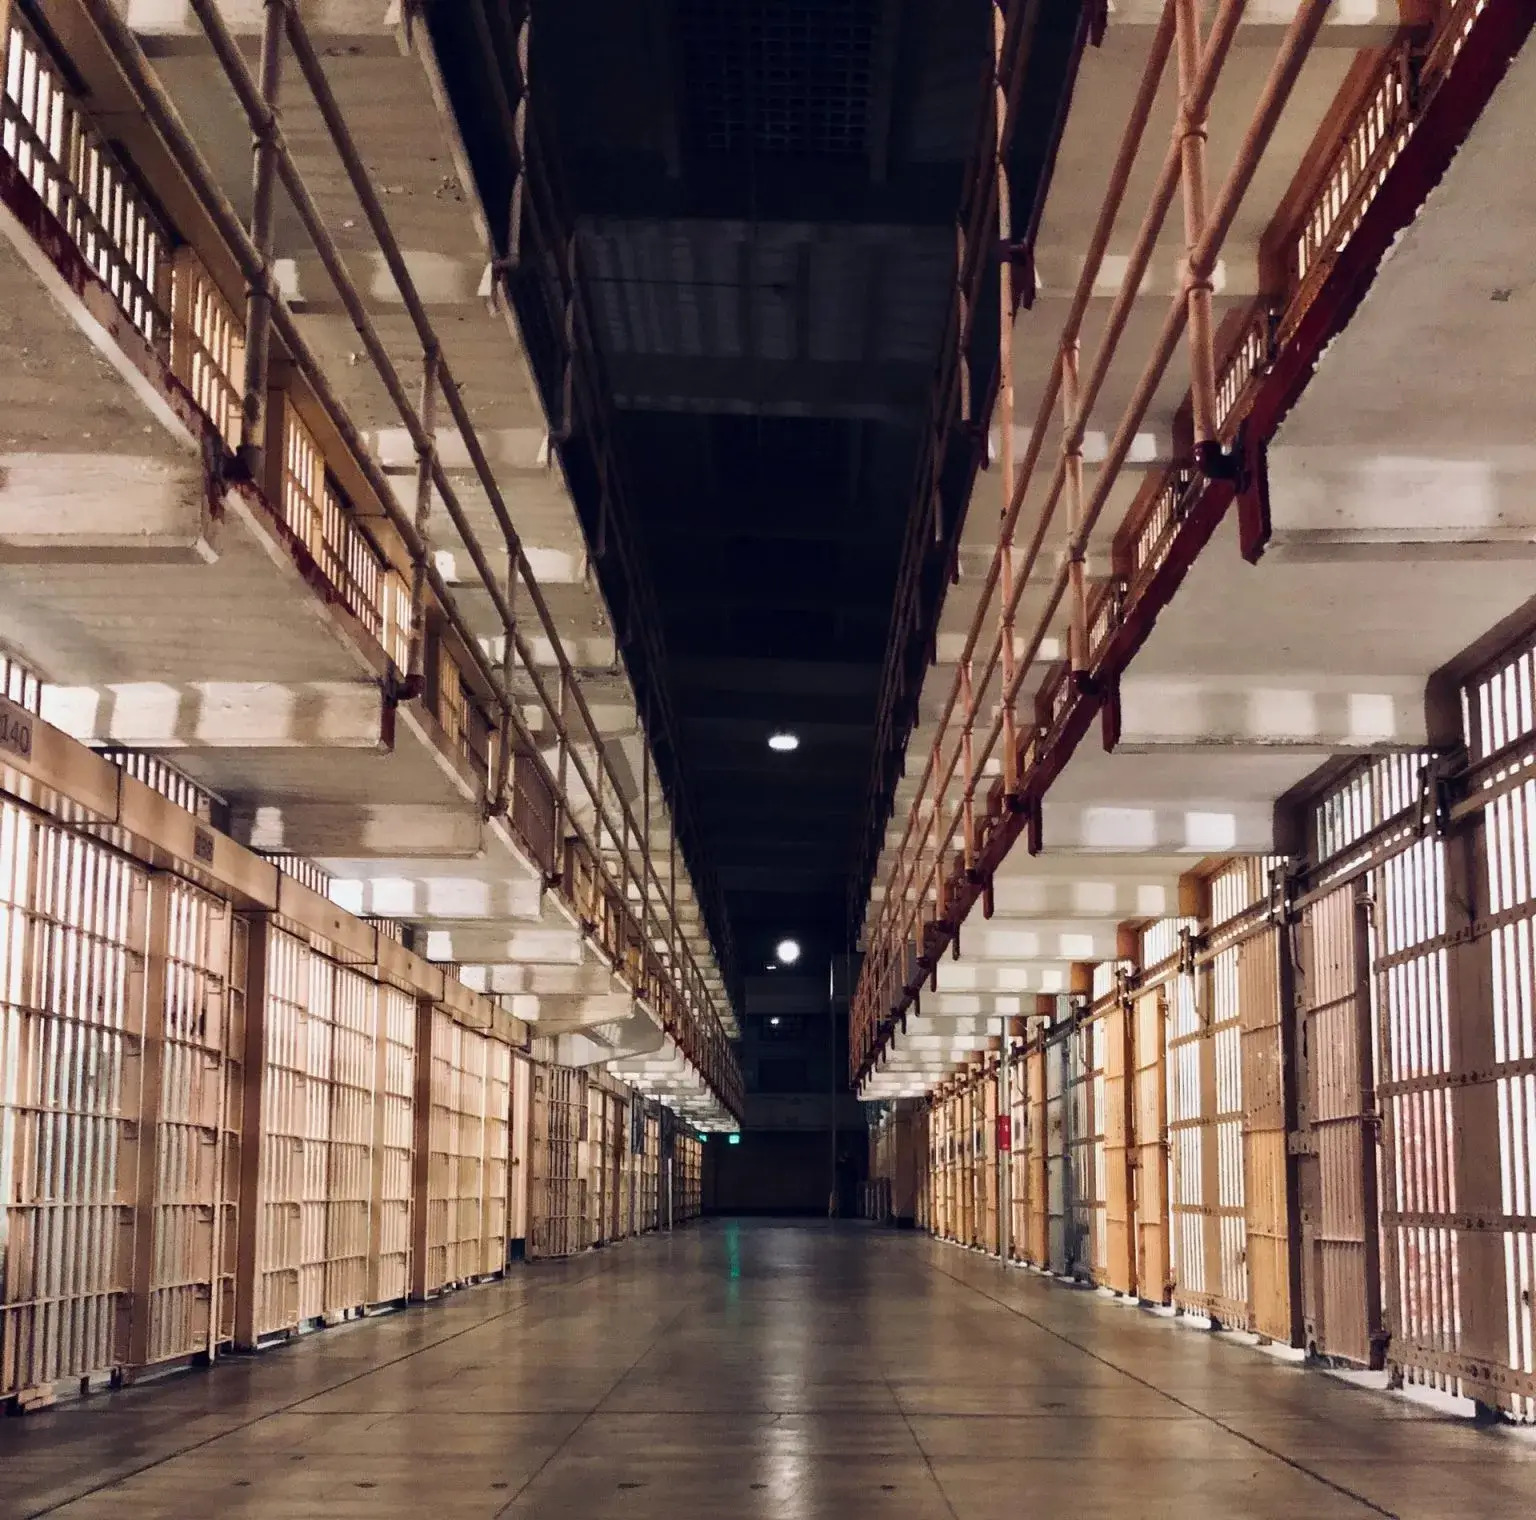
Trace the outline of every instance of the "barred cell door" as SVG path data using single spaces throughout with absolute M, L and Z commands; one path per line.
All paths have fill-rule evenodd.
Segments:
M 1289 1345 L 1295 1332 L 1290 1257 L 1290 1203 L 1282 985 L 1282 930 L 1272 925 L 1236 946 L 1241 1017 L 1244 1169 L 1246 1213 L 1246 1258 L 1252 1316 L 1251 1329 L 1261 1335 Z
M 1069 1230 L 1073 1207 L 1070 1164 L 1069 1043 L 1062 1035 L 1056 1034 L 1046 1042 L 1044 1053 L 1046 1092 L 1046 1193 L 1048 1217 L 1048 1253 L 1046 1265 L 1053 1271 L 1063 1273 L 1069 1271 Z
M 1015 1051 L 1009 1070 L 1011 1133 L 1011 1151 L 1006 1163 L 1010 1169 L 1010 1249 L 1013 1259 L 1026 1259 L 1029 1251 L 1029 1166 L 1030 1162 L 1028 1116 L 1028 1065 L 1023 1049 Z
M 1066 1058 L 1067 1167 L 1070 1207 L 1067 1231 L 1067 1273 L 1085 1279 L 1091 1279 L 1103 1226 L 1101 1210 L 1102 1134 L 1100 1123 L 1103 1096 L 1098 1087 L 1102 1069 L 1101 1025 L 1095 1021 L 1075 1025 L 1064 1041 Z
M 1046 1065 L 1046 1047 L 1038 1035 L 1026 1054 L 1027 1112 L 1026 1196 L 1027 1225 L 1025 1257 L 1031 1264 L 1044 1267 L 1047 1263 L 1049 1246 L 1048 1167 L 1047 1155 L 1048 1111 Z
M 1303 1311 L 1306 1345 L 1315 1353 L 1363 1366 L 1380 1367 L 1383 1355 L 1377 1173 L 1377 1125 L 1369 957 L 1368 905 L 1364 882 L 1346 884 L 1305 906 L 1297 938 L 1298 1186 L 1300 1204 Z
M 1133 1127 L 1135 1178 L 1135 1282 L 1138 1295 L 1149 1302 L 1167 1303 L 1171 1289 L 1170 1184 L 1166 1023 L 1168 1005 L 1162 988 L 1141 993 L 1135 1000 L 1132 1050 L 1133 1072 Z
M 1124 1295 L 1137 1292 L 1133 1239 L 1134 1201 L 1134 1155 L 1132 1135 L 1132 1074 L 1131 1021 L 1126 1002 L 1118 1000 L 1101 1015 L 1103 1059 L 1101 1123 L 1103 1142 L 1102 1194 L 1104 1202 L 1102 1243 L 1095 1266 L 1098 1282 Z
M 998 1255 L 1001 1249 L 1000 1230 L 1000 1175 L 997 1142 L 999 1103 L 998 1083 L 994 1073 L 987 1071 L 980 1077 L 975 1101 L 979 1128 L 978 1141 L 982 1219 L 979 1242 L 989 1254 Z

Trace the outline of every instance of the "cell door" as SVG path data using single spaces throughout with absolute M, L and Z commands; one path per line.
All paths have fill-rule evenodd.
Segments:
M 1133 1141 L 1133 1079 L 1132 1019 L 1126 1003 L 1116 1000 L 1100 1017 L 1103 1063 L 1101 1094 L 1103 1237 L 1095 1265 L 1098 1282 L 1127 1296 L 1137 1291 L 1135 1253 L 1133 1245 L 1135 1152 Z
M 1052 1271 L 1065 1274 L 1069 1269 L 1069 1226 L 1073 1208 L 1070 1166 L 1070 1124 L 1069 1089 L 1070 1053 L 1068 1041 L 1058 1033 L 1046 1043 L 1044 1055 L 1046 1093 L 1046 1188 L 1048 1219 L 1047 1264 Z
M 1000 1196 L 999 1154 L 997 1149 L 998 1083 L 995 1074 L 990 1071 L 978 1079 L 976 1102 L 982 1219 L 980 1244 L 989 1254 L 998 1255 L 1001 1249 L 999 1220 Z
M 1282 930 L 1272 927 L 1236 946 L 1240 1007 L 1243 1110 L 1243 1149 L 1246 1215 L 1245 1245 L 1253 1331 L 1288 1345 L 1294 1336 L 1290 1254 L 1290 1201 L 1281 971 Z
M 1025 1059 L 1027 1091 L 1027 1134 L 1026 1191 L 1027 1227 L 1025 1257 L 1033 1265 L 1045 1267 L 1049 1256 L 1049 1171 L 1047 1151 L 1048 1129 L 1048 1085 L 1046 1071 L 1046 1048 L 1038 1036 L 1029 1049 Z
M 1383 1357 L 1377 1180 L 1377 1127 L 1366 889 L 1364 881 L 1343 885 L 1304 908 L 1297 941 L 1298 1098 L 1299 1155 L 1297 1181 L 1300 1204 L 1303 1307 L 1306 1344 L 1311 1351 L 1363 1366 L 1380 1367 Z
M 1167 1003 L 1163 989 L 1154 989 L 1140 994 L 1135 1001 L 1132 1050 L 1133 1072 L 1133 1131 L 1135 1166 L 1135 1288 L 1141 1299 L 1156 1303 L 1168 1303 L 1171 1291 L 1170 1206 L 1170 1161 L 1168 1119 L 1167 1046 Z
M 1102 1094 L 1097 1091 L 1101 1072 L 1099 1045 L 1101 1030 L 1097 1020 L 1074 1026 L 1063 1041 L 1065 1059 L 1067 1182 L 1069 1200 L 1065 1271 L 1086 1280 L 1093 1277 L 1096 1242 L 1101 1234 L 1099 1183 L 1102 1174 L 1101 1135 L 1097 1123 L 1102 1107 Z

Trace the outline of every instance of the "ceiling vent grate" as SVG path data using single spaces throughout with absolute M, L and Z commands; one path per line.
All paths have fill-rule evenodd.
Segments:
M 858 156 L 866 151 L 879 8 L 875 0 L 680 0 L 678 7 L 688 129 L 696 146 L 712 153 L 826 157 Z

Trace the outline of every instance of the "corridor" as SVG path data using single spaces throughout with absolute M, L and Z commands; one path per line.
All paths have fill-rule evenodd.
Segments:
M 545 1264 L 439 1306 L 309 1338 L 284 1351 L 0 1424 L 0 1517 L 327 1517 L 586 1517 L 985 1520 L 1036 1514 L 1157 1517 L 1521 1516 L 1536 1511 L 1536 1445 L 1522 1432 L 1484 1428 L 1266 1355 L 920 1237 L 853 1225 L 712 1223 L 578 1261 Z

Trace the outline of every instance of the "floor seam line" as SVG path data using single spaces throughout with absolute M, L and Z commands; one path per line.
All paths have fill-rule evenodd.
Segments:
M 439 1339 L 340 1379 L 336 1382 L 177 1449 L 59 1501 L 28 1513 L 21 1520 L 41 1520 L 83 1500 L 88 1499 L 224 1439 L 251 1429 L 268 1419 L 298 1411 L 299 1406 L 350 1385 L 376 1372 L 383 1371 L 438 1348 L 514 1314 L 527 1307 L 528 1297 L 558 1288 L 578 1286 L 596 1275 L 595 1270 L 579 1278 L 530 1287 L 521 1297 L 520 1302 Z M 216 1367 L 207 1370 L 216 1374 Z
M 1156 1385 L 1147 1379 L 1118 1365 L 1051 1326 L 998 1297 L 929 1261 L 932 1270 L 1041 1330 L 1102 1365 L 1175 1404 L 1301 1474 L 1389 1520 L 1401 1520 L 1396 1513 L 1337 1481 L 1276 1450 Z
M 611 1385 L 552 1450 L 495 1514 L 492 1520 L 501 1520 L 575 1438 L 592 1420 L 622 1384 L 662 1341 L 687 1312 L 689 1305 L 684 1305 L 665 1324 L 639 1354 L 619 1375 Z

